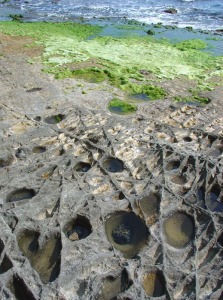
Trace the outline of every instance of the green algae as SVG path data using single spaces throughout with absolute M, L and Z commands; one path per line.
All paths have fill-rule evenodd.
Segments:
M 173 99 L 177 102 L 195 103 L 206 104 L 210 103 L 210 99 L 209 99 L 205 97 L 196 96 L 186 97 L 177 96 Z
M 57 67 L 54 73 L 56 79 L 71 78 L 76 78 L 83 79 L 89 82 L 95 83 L 99 83 L 106 80 L 107 78 L 106 74 L 101 70 L 98 68 L 97 68 L 91 67 L 93 68 L 88 68 L 78 69 L 72 70 L 68 68 L 63 68 L 58 70 Z M 53 73 L 53 69 L 51 72 Z
M 0 22 L 0 31 L 7 34 L 14 36 L 29 36 L 34 38 L 40 41 L 44 44 L 48 39 L 53 38 L 55 39 L 55 42 L 61 38 L 65 38 L 72 37 L 75 39 L 85 39 L 93 34 L 98 33 L 101 29 L 101 27 L 96 25 L 95 26 L 70 22 L 61 23 L 45 22 L 32 22 L 24 23 L 16 22 Z
M 131 104 L 126 101 L 121 100 L 117 98 L 114 98 L 109 102 L 108 109 L 112 112 L 120 114 L 126 114 L 133 113 L 137 110 L 137 106 L 133 104 Z
M 134 93 L 139 80 L 141 86 L 147 86 L 148 79 L 140 73 L 140 70 L 146 70 L 158 79 L 169 79 L 181 76 L 185 76 L 194 79 L 206 79 L 213 74 L 223 75 L 223 57 L 215 57 L 199 50 L 204 47 L 204 42 L 199 40 L 195 40 L 180 42 L 174 45 L 165 40 L 158 41 L 148 36 L 144 37 L 128 37 L 116 38 L 108 36 L 97 36 L 102 27 L 83 24 L 73 23 L 48 23 L 44 22 L 32 23 L 6 22 L 0 22 L 0 31 L 7 34 L 29 36 L 35 38 L 36 42 L 41 44 L 44 48 L 42 59 L 45 65 L 44 71 L 55 74 L 56 78 L 75 77 L 97 82 L 107 80 L 112 84 L 129 92 Z M 70 65 L 84 62 L 88 62 L 93 59 L 97 63 L 99 60 L 101 67 L 97 69 L 87 68 L 82 67 L 73 69 Z M 156 98 L 164 98 L 164 93 L 159 96 L 154 97 L 151 90 L 148 96 Z M 138 93 L 145 93 L 141 89 Z M 96 37 L 92 39 L 87 39 L 92 36 Z M 135 86 L 131 83 L 136 80 Z
M 205 49 L 207 46 L 207 44 L 203 41 L 199 39 L 194 39 L 190 40 L 186 40 L 179 42 L 175 44 L 176 48 L 183 51 L 190 49 L 200 50 L 201 49 Z
M 12 21 L 22 22 L 23 18 L 23 15 L 19 14 L 13 14 L 15 15 L 10 14 L 9 17 L 12 18 Z
M 129 83 L 122 87 L 122 89 L 127 91 L 132 94 L 143 94 L 147 95 L 150 100 L 162 99 L 167 95 L 163 88 L 153 85 L 143 85 L 131 83 Z

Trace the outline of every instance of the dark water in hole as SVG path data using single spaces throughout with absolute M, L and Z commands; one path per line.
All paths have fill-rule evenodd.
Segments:
M 186 177 L 182 175 L 175 175 L 171 177 L 171 182 L 172 182 L 178 185 L 184 185 L 187 181 Z
M 91 229 L 88 228 L 83 226 L 77 225 L 76 226 L 67 232 L 67 235 L 70 240 L 73 240 L 73 236 L 75 232 L 77 234 L 77 238 L 80 239 L 78 240 L 86 238 L 91 233 Z
M 182 139 L 186 142 L 191 142 L 192 140 L 192 138 L 188 136 L 186 137 L 185 137 Z
M 152 273 L 148 273 L 143 276 L 143 287 L 147 295 L 151 297 L 161 297 L 165 292 L 165 284 L 163 275 L 159 272 L 150 272 Z
M 2 274 L 6 272 L 13 267 L 13 265 L 9 258 L 5 255 L 2 262 L 0 266 L 0 274 Z
M 133 94 L 129 96 L 130 99 L 138 101 L 147 101 L 151 100 L 148 95 L 147 95 L 144 93 L 139 93 L 137 94 Z
M 124 168 L 124 165 L 122 161 L 118 159 L 114 158 L 110 158 L 106 159 L 103 163 L 103 167 L 109 172 L 114 172 L 112 173 L 118 172 L 122 172 Z
M 32 151 L 34 152 L 32 153 L 40 154 L 46 152 L 46 147 L 39 146 L 35 146 L 37 147 L 34 147 Z
M 17 300 L 36 300 L 32 293 L 28 288 L 23 279 L 18 276 L 14 275 L 11 283 L 9 286 L 10 291 L 13 293 L 16 299 Z
M 83 162 L 79 162 L 74 168 L 74 171 L 79 172 L 86 172 L 90 170 L 91 169 L 91 165 L 88 163 Z
M 109 111 L 110 111 L 114 113 L 122 114 L 126 114 L 123 110 L 123 108 L 119 106 L 110 106 L 108 107 Z
M 121 245 L 128 244 L 130 243 L 132 234 L 131 228 L 126 224 L 123 223 L 115 227 L 112 231 L 112 236 L 114 240 L 116 243 Z
M 181 161 L 170 161 L 167 163 L 166 170 L 169 171 L 175 170 L 179 168 L 181 163 L 179 162 Z
M 44 121 L 48 124 L 56 124 L 62 121 L 65 117 L 64 115 L 60 114 L 52 116 L 50 116 L 46 117 Z
M 30 189 L 20 189 L 22 190 L 18 190 L 10 194 L 7 198 L 7 202 L 16 202 L 22 200 L 30 199 L 34 197 L 36 194 L 34 190 Z
M 96 295 L 96 300 L 101 300 L 116 299 L 116 296 L 121 293 L 128 289 L 132 284 L 133 283 L 129 280 L 127 271 L 124 269 L 120 275 L 116 277 L 111 276 L 107 276 L 103 281 L 100 294 L 97 297 Z
M 118 250 L 122 252 L 125 258 L 133 258 L 135 255 L 145 243 L 147 236 L 147 229 L 143 220 L 136 215 L 132 212 L 126 212 L 122 211 L 124 212 L 119 212 L 115 213 L 108 218 L 105 223 L 105 231 L 108 239 L 111 244 Z
M 192 218 L 192 217 L 185 213 L 181 212 L 175 212 L 166 219 L 163 223 L 163 233 L 167 243 L 173 247 L 178 249 L 186 247 L 189 243 L 193 240 L 195 231 L 194 222 Z
M 48 239 L 43 245 L 39 246 L 39 232 L 29 231 L 24 231 L 17 239 L 19 247 L 22 252 L 29 260 L 32 267 L 39 275 L 43 283 L 53 282 L 59 276 L 60 270 L 60 256 L 62 247 L 60 238 L 55 236 Z
M 68 224 L 65 227 L 65 232 L 67 237 L 72 241 L 83 239 L 89 236 L 90 235 L 92 231 L 92 227 L 89 220 L 86 217 L 82 216 L 81 217 L 79 216 L 76 220 L 72 221 Z
M 0 159 L 0 168 L 3 168 L 8 166 L 12 164 L 13 162 L 13 156 L 7 156 L 9 157 L 1 158 Z
M 207 196 L 206 200 L 206 204 L 211 211 L 216 212 L 222 212 L 223 210 L 223 206 L 222 199 L 219 200 L 220 192 L 221 192 L 220 187 L 216 186 L 214 186 L 211 191 Z
M 144 198 L 140 199 L 139 204 L 143 212 L 146 216 L 151 216 L 157 214 L 159 210 L 159 205 L 160 201 L 157 195 L 152 193 L 148 195 L 143 197 Z

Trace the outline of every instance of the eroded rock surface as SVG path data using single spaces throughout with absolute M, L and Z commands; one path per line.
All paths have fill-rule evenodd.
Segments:
M 19 47 L 27 42 L 25 38 L 11 38 L 1 35 L 0 82 L 0 200 L 1 207 L 0 220 L 1 231 L 0 246 L 0 275 L 1 299 L 62 299 L 148 299 L 152 296 L 161 299 L 222 299 L 223 235 L 222 227 L 223 217 L 223 180 L 222 176 L 223 152 L 222 88 L 207 94 L 211 101 L 207 106 L 190 105 L 183 103 L 173 103 L 171 99 L 140 104 L 137 113 L 125 117 L 111 114 L 107 109 L 107 104 L 117 90 L 107 85 L 85 84 L 86 95 L 81 92 L 80 81 L 70 79 L 58 81 L 41 72 L 41 65 L 25 63 L 30 52 L 18 54 Z M 108 240 L 106 233 L 106 221 L 116 214 L 131 214 L 141 219 L 140 224 L 146 227 L 143 242 L 131 258 L 127 257 Z M 132 228 L 123 217 L 120 223 L 115 224 L 112 233 L 118 243 L 130 244 Z M 179 246 L 176 242 L 176 231 L 182 240 Z M 176 215 L 185 217 L 171 220 Z

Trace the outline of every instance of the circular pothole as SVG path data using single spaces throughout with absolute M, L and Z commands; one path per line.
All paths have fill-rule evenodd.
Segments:
M 74 220 L 70 222 L 65 226 L 65 230 L 64 230 L 66 235 L 71 241 L 75 241 L 83 239 L 90 235 L 92 231 L 92 227 L 89 220 L 85 217 L 83 216 L 76 216 L 78 217 Z
M 89 163 L 84 162 L 80 162 L 74 167 L 74 171 L 79 172 L 86 172 L 90 170 L 91 166 Z
M 136 94 L 132 94 L 128 97 L 132 100 L 139 101 L 148 101 L 152 99 L 145 93 L 138 93 Z
M 222 149 L 216 148 L 212 149 L 209 153 L 209 156 L 216 157 L 220 156 L 222 153 Z
M 42 146 L 35 146 L 32 150 L 33 153 L 40 154 L 46 152 L 46 147 Z
M 209 193 L 207 195 L 206 200 L 206 204 L 209 209 L 214 212 L 222 212 L 223 210 L 223 204 L 219 198 L 220 198 L 221 188 L 219 185 L 214 185 L 211 189 Z
M 178 249 L 186 247 L 189 243 L 193 240 L 195 231 L 194 222 L 194 221 L 191 216 L 183 212 L 176 212 L 172 214 L 163 222 L 163 232 L 166 242 L 171 246 Z
M 152 193 L 150 194 L 145 196 L 139 200 L 139 204 L 144 214 L 148 217 L 149 217 L 158 213 L 159 209 L 159 202 L 158 195 Z
M 174 161 L 169 161 L 166 166 L 166 171 L 172 171 L 178 169 L 180 166 L 180 161 L 176 160 L 172 160 Z
M 7 156 L 0 158 L 0 168 L 3 168 L 8 166 L 12 164 L 14 159 L 15 158 L 11 155 L 7 155 Z
M 186 142 L 192 142 L 192 138 L 188 136 L 186 136 L 182 139 Z
M 21 190 L 17 190 L 8 195 L 7 200 L 6 198 L 6 202 L 15 202 L 23 200 L 27 200 L 33 198 L 36 194 L 36 192 L 32 189 L 19 189 Z
M 44 119 L 45 122 L 49 124 L 56 124 L 60 122 L 64 119 L 65 119 L 65 115 L 61 114 L 58 114 L 58 115 L 49 116 Z
M 171 182 L 178 185 L 184 185 L 187 181 L 187 180 L 186 176 L 182 175 L 173 175 L 171 178 Z
M 122 252 L 125 258 L 133 258 L 143 245 L 145 243 L 147 236 L 147 229 L 143 221 L 137 216 L 132 212 L 117 212 L 108 218 L 105 223 L 105 231 L 108 239 L 114 247 L 118 250 Z
M 137 110 L 137 106 L 126 101 L 125 101 L 118 99 L 114 99 L 109 102 L 108 108 L 112 113 L 121 114 L 123 114 L 121 115 L 133 113 Z
M 41 120 L 41 116 L 38 116 L 34 117 L 34 119 L 35 121 L 40 122 Z
M 107 158 L 107 159 L 103 161 L 103 168 L 107 170 L 108 172 L 112 172 L 114 173 L 118 172 L 122 172 L 124 168 L 124 165 L 122 161 L 116 158 Z
M 164 295 L 165 293 L 165 281 L 162 272 L 158 271 L 154 272 L 151 272 L 147 273 L 143 276 L 143 280 L 142 284 L 146 294 L 151 297 L 160 297 Z

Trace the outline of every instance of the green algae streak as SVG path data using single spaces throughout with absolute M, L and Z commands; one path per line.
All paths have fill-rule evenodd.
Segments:
M 81 78 L 94 82 L 100 82 L 106 80 L 110 83 L 130 93 L 145 93 L 153 99 L 162 98 L 166 95 L 162 89 L 155 86 L 148 88 L 149 80 L 145 75 L 144 77 L 142 70 L 146 70 L 150 74 L 157 80 L 166 79 L 172 79 L 176 77 L 183 76 L 193 79 L 205 79 L 214 74 L 223 75 L 223 57 L 215 57 L 200 50 L 205 47 L 205 42 L 196 39 L 173 44 L 166 40 L 160 41 L 148 36 L 144 37 L 140 36 L 115 38 L 108 36 L 99 36 L 102 27 L 76 23 L 49 23 L 45 22 L 31 23 L 7 22 L 0 22 L 0 31 L 7 34 L 14 35 L 30 36 L 34 38 L 37 44 L 41 44 L 44 49 L 42 56 L 45 71 L 55 74 L 56 78 L 74 77 Z M 87 63 L 94 61 L 94 66 L 88 66 Z

